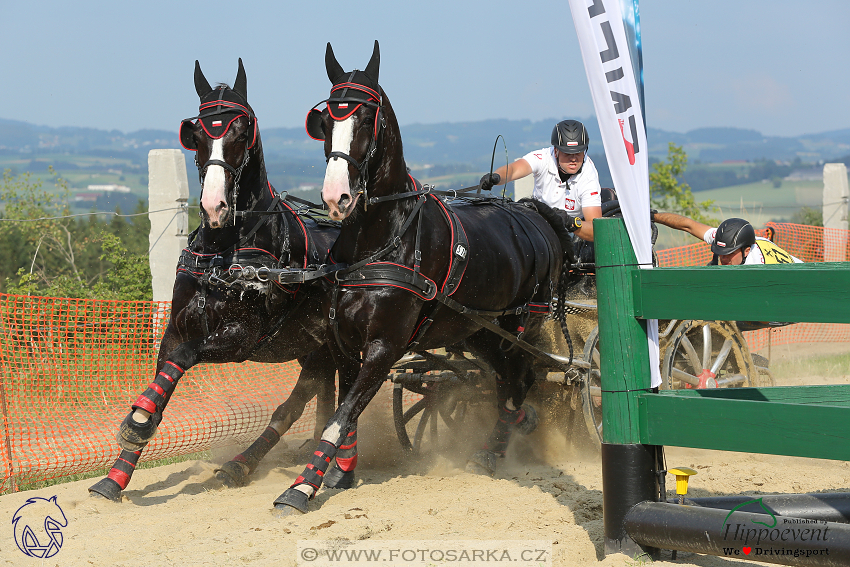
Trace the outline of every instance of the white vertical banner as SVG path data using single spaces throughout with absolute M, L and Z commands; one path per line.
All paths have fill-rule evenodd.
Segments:
M 647 145 L 641 100 L 641 78 L 634 75 L 643 67 L 640 60 L 640 36 L 637 0 L 569 0 L 606 156 L 632 245 L 641 268 L 651 268 L 652 256 Z M 651 319 L 647 325 L 652 388 L 661 384 L 657 321 Z M 627 38 L 627 25 L 632 39 Z

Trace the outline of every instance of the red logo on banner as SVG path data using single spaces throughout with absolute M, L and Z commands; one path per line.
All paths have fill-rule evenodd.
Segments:
M 628 155 L 630 165 L 635 165 L 635 158 L 634 145 L 626 139 L 624 132 L 624 122 L 623 118 L 618 120 L 625 147 Z

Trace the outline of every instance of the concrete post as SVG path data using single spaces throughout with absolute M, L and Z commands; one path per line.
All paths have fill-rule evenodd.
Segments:
M 150 245 L 150 263 L 154 301 L 170 301 L 172 297 L 178 259 L 182 250 L 187 245 L 188 229 L 188 208 L 189 188 L 185 160 L 181 151 L 176 149 L 154 149 L 149 152 L 148 160 L 149 170 L 149 213 L 151 228 L 149 239 Z
M 823 175 L 824 184 L 823 197 L 824 245 L 824 262 L 847 261 L 848 200 L 850 197 L 847 169 L 843 163 L 830 163 L 824 164 Z
M 532 197 L 534 182 L 533 174 L 514 181 L 514 201 L 518 201 L 523 198 L 528 198 Z

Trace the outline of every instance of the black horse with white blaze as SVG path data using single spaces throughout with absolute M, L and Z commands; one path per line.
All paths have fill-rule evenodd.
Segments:
M 216 476 L 228 486 L 243 486 L 259 461 L 302 414 L 306 403 L 318 394 L 317 419 L 323 424 L 333 410 L 335 364 L 326 345 L 326 321 L 321 309 L 322 290 L 316 283 L 243 285 L 229 277 L 231 265 L 255 270 L 265 268 L 301 270 L 326 263 L 327 252 L 339 233 L 338 227 L 299 215 L 286 199 L 281 199 L 267 179 L 257 119 L 247 101 L 245 72 L 240 58 L 237 77 L 232 89 L 226 85 L 211 87 L 195 61 L 195 87 L 201 102 L 198 116 L 182 122 L 180 135 L 183 146 L 196 152 L 202 190 L 201 207 L 202 225 L 192 236 L 178 263 L 170 319 L 162 340 L 154 379 L 137 400 L 121 425 L 117 439 L 123 451 L 108 475 L 88 490 L 117 502 L 130 480 L 142 450 L 153 437 L 168 402 L 181 376 L 196 364 L 252 361 L 278 363 L 298 359 L 303 368 L 289 399 L 276 410 L 266 431 L 244 452 L 223 466 Z
M 356 445 L 356 421 L 385 379 L 393 364 L 406 352 L 461 344 L 496 369 L 499 417 L 485 447 L 470 458 L 471 469 L 492 474 L 513 430 L 529 432 L 537 425 L 536 413 L 522 404 L 534 379 L 531 354 L 504 341 L 504 335 L 534 337 L 543 316 L 536 314 L 548 306 L 562 270 L 563 244 L 554 226 L 563 225 L 546 205 L 518 204 L 490 198 L 452 207 L 411 178 L 405 164 L 398 122 L 386 93 L 378 83 L 379 51 L 377 42 L 365 71 L 343 71 L 328 43 L 325 66 L 333 88 L 323 111 L 315 107 L 308 114 L 306 126 L 311 137 L 324 141 L 327 166 L 322 195 L 332 218 L 343 221 L 340 235 L 332 250 L 332 260 L 349 265 L 335 275 L 335 282 L 323 305 L 330 321 L 328 340 L 340 373 L 340 404 L 325 429 L 313 460 L 291 486 L 274 503 L 283 512 L 306 511 L 308 502 L 329 477 L 337 483 L 353 474 L 352 446 Z

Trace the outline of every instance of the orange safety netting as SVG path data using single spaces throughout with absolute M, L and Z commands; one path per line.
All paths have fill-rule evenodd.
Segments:
M 0 477 L 0 491 L 16 490 L 17 485 L 110 467 L 120 452 L 114 437 L 131 404 L 152 380 L 160 341 L 169 316 L 170 302 L 133 302 L 31 297 L 0 294 Z M 268 424 L 272 411 L 288 397 L 301 370 L 297 363 L 269 364 L 247 362 L 240 364 L 203 364 L 189 370 L 179 382 L 156 436 L 143 451 L 142 461 L 194 453 L 214 447 L 235 444 L 248 446 Z M 778 245 L 807 262 L 845 260 L 848 256 L 848 232 L 796 225 L 768 223 Z M 823 341 L 850 342 L 850 325 L 795 324 L 782 328 L 745 333 L 750 349 L 757 350 L 768 344 Z M 661 266 L 705 265 L 712 256 L 705 242 L 657 252 Z M 315 399 L 286 435 L 311 435 L 315 425 Z M 388 404 L 389 388 L 384 388 L 379 403 Z
M 0 490 L 15 490 L 15 485 L 112 466 L 120 451 L 114 439 L 119 424 L 127 414 L 132 403 L 153 379 L 159 343 L 169 316 L 170 303 L 110 301 L 13 296 L 0 294 L 0 421 L 0 431 L 3 436 L 0 446 Z M 196 452 L 234 442 L 247 445 L 266 427 L 275 408 L 289 396 L 300 369 L 297 363 L 269 364 L 247 362 L 242 364 L 202 364 L 189 370 L 179 382 L 155 438 L 145 447 L 143 461 Z M 312 434 L 315 420 L 315 399 L 287 434 Z
M 769 222 L 765 229 L 756 231 L 757 235 L 770 239 L 788 252 L 806 262 L 845 261 L 850 257 L 850 231 L 803 225 Z M 743 334 L 751 351 L 758 351 L 770 344 L 775 345 L 818 342 L 850 342 L 850 325 L 842 324 L 827 324 L 800 323 L 782 327 L 747 332 Z M 697 242 L 690 245 L 657 251 L 658 263 L 662 267 L 707 265 L 711 260 L 712 254 L 709 245 L 704 242 Z

